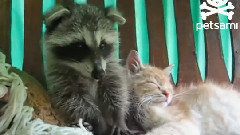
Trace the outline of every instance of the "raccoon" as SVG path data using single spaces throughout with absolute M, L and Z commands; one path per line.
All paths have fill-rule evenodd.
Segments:
M 46 76 L 48 83 L 49 90 L 54 106 L 72 122 L 77 122 L 81 117 L 92 126 L 94 134 L 99 135 L 107 135 L 116 131 L 115 128 L 124 132 L 129 130 L 127 129 L 125 121 L 125 116 L 128 110 L 128 96 L 126 76 L 123 72 L 126 72 L 124 68 L 120 66 L 114 56 L 114 45 L 119 37 L 114 27 L 114 23 L 124 24 L 126 21 L 119 11 L 113 8 L 101 8 L 91 5 L 85 5 L 76 4 L 66 7 L 58 6 L 46 13 L 44 19 L 47 29 L 44 38 L 44 43 L 46 54 L 47 75 Z

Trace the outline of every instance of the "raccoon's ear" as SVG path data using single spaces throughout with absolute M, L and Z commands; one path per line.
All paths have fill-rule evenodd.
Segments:
M 129 54 L 126 61 L 126 65 L 129 70 L 133 73 L 137 73 L 142 70 L 143 66 L 143 65 L 140 58 L 139 57 L 137 51 L 133 50 L 129 53 Z
M 66 8 L 62 6 L 59 5 L 57 6 L 48 12 L 44 15 L 44 21 L 47 27 L 52 27 L 52 25 L 54 25 L 58 24 L 58 23 L 62 18 L 71 14 L 71 12 Z
M 106 11 L 106 16 L 115 22 L 121 25 L 125 24 L 126 22 L 126 20 L 118 10 L 114 8 L 110 7 L 111 8 L 107 8 Z
M 174 67 L 174 64 L 172 64 L 162 70 L 164 71 L 167 75 L 170 75 L 171 74 Z

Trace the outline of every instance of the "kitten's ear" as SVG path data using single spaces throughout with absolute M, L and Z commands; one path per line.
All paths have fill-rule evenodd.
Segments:
M 43 18 L 44 18 L 44 21 L 46 25 L 49 29 L 49 27 L 55 27 L 52 25 L 57 25 L 60 20 L 64 17 L 70 15 L 71 13 L 68 9 L 64 7 L 59 5 L 60 6 L 57 6 L 45 14 Z
M 171 74 L 174 67 L 174 64 L 172 64 L 170 65 L 163 70 L 167 75 L 170 75 Z
M 129 53 L 129 54 L 127 58 L 126 64 L 128 69 L 133 73 L 136 73 L 140 71 L 143 67 L 143 65 L 140 58 L 139 57 L 137 51 L 133 50 Z
M 107 8 L 106 11 L 106 16 L 115 22 L 121 25 L 125 24 L 126 22 L 126 20 L 118 10 L 114 8 L 110 7 L 111 8 Z

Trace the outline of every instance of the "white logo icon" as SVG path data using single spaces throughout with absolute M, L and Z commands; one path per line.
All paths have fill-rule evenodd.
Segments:
M 229 3 L 228 0 L 207 0 L 207 2 L 210 6 L 209 7 L 206 3 L 206 2 L 202 2 L 204 3 L 200 5 L 200 9 L 203 10 L 208 10 L 208 12 L 201 12 L 202 19 L 205 20 L 206 20 L 207 17 L 214 14 L 218 13 L 229 17 L 227 18 L 230 20 L 232 20 L 232 15 L 233 17 L 234 13 L 233 11 L 228 12 L 224 10 L 234 9 L 235 8 L 230 1 Z M 225 6 L 223 5 L 227 4 L 227 6 Z M 224 6 L 225 7 L 220 7 L 223 6 Z M 212 6 L 213 6 L 214 7 L 210 7 Z

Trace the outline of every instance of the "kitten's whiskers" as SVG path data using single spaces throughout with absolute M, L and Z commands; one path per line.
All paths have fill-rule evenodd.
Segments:
M 185 91 L 181 93 L 176 94 L 171 98 L 173 99 L 178 98 L 185 95 L 192 94 L 190 93 L 194 90 L 188 90 L 186 91 Z

